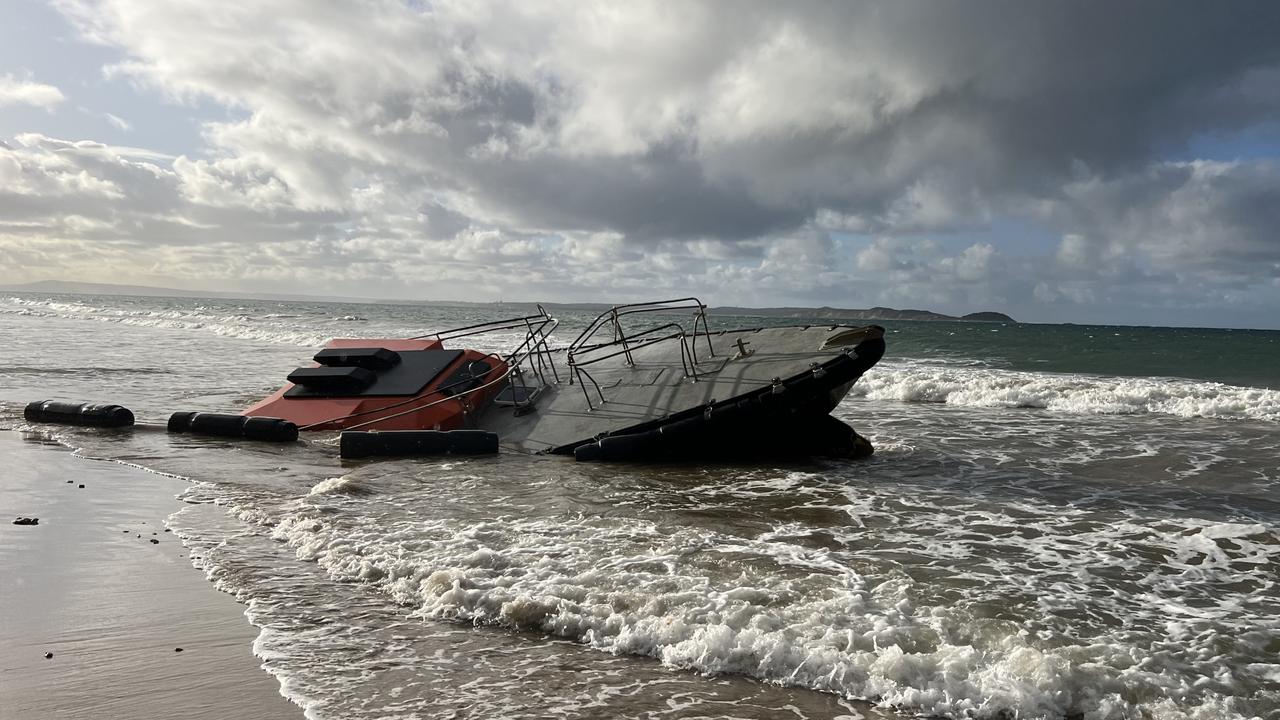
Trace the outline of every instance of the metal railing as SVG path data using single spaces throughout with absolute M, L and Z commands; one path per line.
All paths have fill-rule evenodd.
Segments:
M 531 369 L 543 385 L 548 384 L 545 373 L 549 371 L 555 383 L 559 382 L 558 372 L 551 357 L 551 351 L 548 340 L 560 322 L 549 314 L 542 305 L 537 304 L 537 314 L 492 321 L 416 336 L 411 339 L 435 339 L 442 342 L 507 330 L 524 329 L 525 340 L 503 359 L 509 366 L 518 367 L 525 359 L 530 359 Z
M 531 370 L 543 385 L 548 385 L 545 374 L 549 371 L 555 383 L 559 383 L 558 373 L 553 362 L 548 340 L 560 322 L 538 304 L 538 314 L 476 324 L 413 337 L 414 340 L 433 339 L 444 341 L 514 329 L 525 329 L 525 338 L 516 348 L 505 356 L 489 353 L 492 357 L 507 366 L 499 376 L 480 385 L 452 393 L 448 391 L 473 381 L 474 377 L 467 378 L 452 384 L 436 388 L 429 393 L 373 409 L 322 420 L 299 428 L 305 430 L 328 424 L 377 414 L 399 408 L 407 408 L 393 414 L 380 416 L 342 429 L 353 430 L 420 411 L 445 402 L 458 401 L 467 412 L 470 396 L 493 387 L 509 378 L 514 378 L 513 382 L 519 382 L 529 405 L 533 400 L 524 379 L 523 364 L 529 361 Z
M 601 403 L 607 402 L 599 384 L 585 367 L 608 359 L 623 356 L 628 367 L 635 367 L 634 351 L 671 340 L 679 340 L 684 377 L 698 381 L 697 343 L 700 323 L 708 357 L 716 357 L 706 317 L 706 306 L 695 297 L 669 300 L 618 305 L 598 315 L 570 345 L 565 353 L 569 371 L 568 384 L 577 384 L 581 387 L 590 409 L 595 409 L 584 379 L 592 384 Z M 655 325 L 630 334 L 623 328 L 622 318 L 637 314 L 668 314 L 689 309 L 695 310 L 691 333 L 678 323 L 672 322 Z M 611 340 L 591 342 L 607 327 L 611 332 Z M 659 335 L 654 335 L 664 330 L 669 332 Z
M 635 367 L 634 352 L 666 341 L 679 340 L 684 377 L 699 380 L 698 337 L 704 338 L 706 357 L 716 357 L 706 316 L 706 306 L 695 297 L 670 300 L 618 305 L 598 315 L 565 351 L 569 383 L 581 386 L 590 410 L 596 407 L 586 387 L 588 381 L 602 404 L 606 402 L 602 389 L 585 367 L 623 355 L 628 366 Z M 368 416 L 377 416 L 344 429 L 357 429 L 413 413 L 445 402 L 458 401 L 467 409 L 470 397 L 506 381 L 519 385 L 522 395 L 512 392 L 512 404 L 520 411 L 523 406 L 532 405 L 534 395 L 525 379 L 526 370 L 534 375 L 542 387 L 561 382 L 548 341 L 560 322 L 538 304 L 536 314 L 485 322 L 416 336 L 411 339 L 453 340 L 509 330 L 524 330 L 524 340 L 506 356 L 490 353 L 491 357 L 507 365 L 505 370 L 496 378 L 453 394 L 446 394 L 453 386 L 437 388 L 424 396 L 418 396 L 378 408 L 328 419 L 299 428 L 304 430 L 327 424 Z M 691 332 L 678 322 L 661 323 L 630 334 L 623 327 L 623 318 L 637 314 L 669 314 L 688 309 L 695 310 Z M 592 342 L 606 327 L 610 332 L 610 339 Z M 388 416 L 379 414 L 400 408 L 405 408 Z M 466 378 L 457 385 L 468 383 L 476 378 Z

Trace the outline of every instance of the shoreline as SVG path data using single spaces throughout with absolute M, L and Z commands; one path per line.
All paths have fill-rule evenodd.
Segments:
M 13 717 L 223 718 L 229 716 L 298 720 L 304 711 L 283 696 L 278 681 L 264 670 L 251 650 L 258 633 L 234 598 L 216 589 L 191 563 L 187 547 L 165 527 L 165 519 L 184 506 L 176 497 L 187 481 L 116 463 L 76 457 L 68 447 L 0 430 L 0 565 L 6 569 L 6 583 L 0 583 L 0 645 L 8 650 L 0 661 L 0 706 Z M 38 517 L 38 526 L 12 525 L 16 516 Z

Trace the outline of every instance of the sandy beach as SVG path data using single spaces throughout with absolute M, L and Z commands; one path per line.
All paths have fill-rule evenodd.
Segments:
M 180 540 L 165 529 L 164 518 L 182 506 L 175 498 L 186 482 L 112 462 L 81 459 L 65 449 L 16 432 L 0 432 L 0 566 L 5 569 L 0 595 L 0 717 L 9 718 L 301 718 L 302 710 L 280 695 L 277 680 L 260 668 L 251 650 L 256 633 L 235 599 L 215 589 L 192 564 Z M 38 526 L 12 525 L 16 516 L 37 516 Z

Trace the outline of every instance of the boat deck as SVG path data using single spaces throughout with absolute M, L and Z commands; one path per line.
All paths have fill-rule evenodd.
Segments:
M 505 450 L 540 452 L 589 440 L 603 433 L 612 433 L 717 401 L 723 401 L 772 385 L 775 378 L 785 379 L 811 371 L 817 365 L 843 354 L 862 339 L 881 336 L 882 329 L 826 325 L 732 330 L 698 334 L 695 343 L 686 343 L 684 337 L 675 337 L 620 353 L 616 343 L 603 347 L 595 360 L 589 352 L 575 355 L 575 369 L 569 369 L 565 352 L 551 352 L 559 382 L 548 372 L 541 373 L 548 382 L 539 388 L 533 373 L 524 372 L 523 379 L 535 396 L 531 407 L 490 406 L 477 422 L 480 428 L 497 433 Z M 830 404 L 834 405 L 848 390 L 848 384 Z

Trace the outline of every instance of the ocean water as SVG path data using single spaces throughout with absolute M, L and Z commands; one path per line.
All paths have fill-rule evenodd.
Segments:
M 0 428 L 34 430 L 86 455 L 186 477 L 185 508 L 167 520 L 211 580 L 247 605 L 265 667 L 312 718 L 837 718 L 930 716 L 1012 718 L 1280 718 L 1280 332 L 966 323 L 888 323 L 888 353 L 834 412 L 872 440 L 878 452 L 870 461 L 787 464 L 619 466 L 515 455 L 468 460 L 341 461 L 332 435 L 291 446 L 228 442 L 142 430 L 107 432 L 25 425 L 20 408 L 31 399 L 118 401 L 155 423 L 177 410 L 236 410 L 268 393 L 330 336 L 404 336 L 489 319 L 486 308 L 0 294 Z M 784 323 L 756 318 L 712 317 L 712 329 Z M 589 317 L 565 312 L 559 338 L 566 344 Z M 512 338 L 494 337 L 481 347 L 498 350 Z

